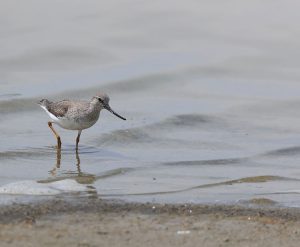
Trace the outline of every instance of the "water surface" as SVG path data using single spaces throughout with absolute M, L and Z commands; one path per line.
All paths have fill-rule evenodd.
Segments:
M 0 128 L 0 203 L 37 200 L 52 197 L 70 197 L 87 196 L 147 202 L 200 203 L 238 203 L 258 198 L 270 199 L 282 205 L 299 207 L 300 203 L 300 96 L 299 47 L 300 42 L 298 4 L 292 1 L 261 2 L 257 1 L 184 1 L 149 2 L 128 0 L 120 2 L 114 1 L 65 2 L 31 0 L 24 3 L 13 1 L 4 1 L 0 3 Z M 101 112 L 100 122 L 82 133 L 79 153 L 75 152 L 76 132 L 63 130 L 57 127 L 63 142 L 61 154 L 54 148 L 55 140 L 47 125 L 48 117 L 36 103 L 40 98 L 59 99 L 89 99 L 98 91 L 105 91 L 111 96 L 111 107 L 128 119 L 125 123 L 107 112 Z

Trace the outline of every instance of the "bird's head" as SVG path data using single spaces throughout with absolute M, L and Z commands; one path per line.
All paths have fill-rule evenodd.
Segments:
M 97 93 L 99 94 L 93 97 L 98 101 L 98 102 L 101 106 L 103 108 L 107 110 L 116 116 L 122 119 L 122 120 L 126 120 L 127 119 L 123 117 L 118 114 L 114 111 L 112 109 L 109 105 L 110 98 L 109 97 L 106 93 Z

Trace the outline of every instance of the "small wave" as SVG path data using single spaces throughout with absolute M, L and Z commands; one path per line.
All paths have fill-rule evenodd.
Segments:
M 134 129 L 119 130 L 111 132 L 112 133 L 102 135 L 101 138 L 100 143 L 105 145 L 115 143 L 128 143 L 132 142 L 137 143 L 154 142 L 154 138 L 149 135 L 141 129 L 137 128 L 132 128 Z
M 114 146 L 133 147 L 142 145 L 146 148 L 148 146 L 152 147 L 169 148 L 175 148 L 177 149 L 181 147 L 188 148 L 208 148 L 215 147 L 226 148 L 230 146 L 229 144 L 213 141 L 192 140 L 186 139 L 187 140 L 176 138 L 171 138 L 165 137 L 158 133 L 152 133 L 152 135 L 146 130 L 141 129 L 143 128 L 133 128 L 135 129 L 118 130 L 112 132 L 108 134 L 104 134 L 99 138 L 93 140 L 93 143 L 102 147 L 107 146 Z
M 300 155 L 300 146 L 295 146 L 293 147 L 285 148 L 274 150 L 267 152 L 260 156 L 289 156 L 294 155 L 292 156 L 299 155 Z
M 144 193 L 140 193 L 120 194 L 103 194 L 102 196 L 108 197 L 117 196 L 139 196 L 152 195 L 156 195 L 171 194 L 184 192 L 193 190 L 198 189 L 202 189 L 220 186 L 224 186 L 237 184 L 244 183 L 263 183 L 271 181 L 278 181 L 282 180 L 289 181 L 291 180 L 296 181 L 300 181 L 299 179 L 295 179 L 284 177 L 268 175 L 262 175 L 264 176 L 259 176 L 247 177 L 238 179 L 215 183 L 209 184 L 204 184 L 181 189 L 177 190 L 169 191 L 160 191 Z
M 134 91 L 144 91 L 150 88 L 152 89 L 157 86 L 161 87 L 163 85 L 161 84 L 170 83 L 174 83 L 174 81 L 178 79 L 175 74 L 175 73 L 159 73 L 155 74 L 152 74 L 124 80 L 113 82 L 111 82 L 103 87 L 103 89 L 116 92 L 128 92 L 132 93 Z
M 152 124 L 154 125 L 150 125 L 147 127 L 154 128 L 163 128 L 161 127 L 170 128 L 174 127 L 172 128 L 184 127 L 188 128 L 193 127 L 203 127 L 203 125 L 208 125 L 212 127 L 214 126 L 212 125 L 220 125 L 225 126 L 226 123 L 223 119 L 208 115 L 190 114 L 180 114 L 182 115 L 177 115 L 173 117 L 164 120 L 158 123 Z
M 0 115 L 5 114 L 9 114 L 18 112 L 22 111 L 29 111 L 34 110 L 39 108 L 37 104 L 36 103 L 38 99 L 35 99 L 31 98 L 29 99 L 17 99 L 0 101 Z
M 190 166 L 207 165 L 226 165 L 231 164 L 229 165 L 235 164 L 239 164 L 248 160 L 248 158 L 231 158 L 229 159 L 222 159 L 204 160 L 185 161 L 167 162 L 166 162 L 161 165 L 174 166 Z
M 24 158 L 24 159 L 28 158 L 30 159 L 34 157 L 42 157 L 52 155 L 52 150 L 48 149 L 32 149 L 30 150 L 24 150 L 8 151 L 0 152 L 0 156 L 1 160 L 7 159 L 11 159 Z
M 0 98 L 12 98 L 17 97 L 22 95 L 18 93 L 12 93 L 10 94 L 0 94 Z
M 176 130 L 179 128 L 186 129 L 196 128 L 204 127 L 219 129 L 215 126 L 226 125 L 222 119 L 206 115 L 188 114 L 176 115 L 178 116 L 171 117 L 159 122 L 139 127 L 128 129 L 117 130 L 107 134 L 103 134 L 99 143 L 101 145 L 105 145 L 118 144 L 127 145 L 135 143 L 136 144 L 153 144 L 162 146 L 163 145 L 173 145 L 178 146 L 182 145 L 194 147 L 199 146 L 203 147 L 210 143 L 172 138 L 163 137 L 161 134 L 162 132 Z M 214 141 L 214 145 L 216 146 L 219 144 Z

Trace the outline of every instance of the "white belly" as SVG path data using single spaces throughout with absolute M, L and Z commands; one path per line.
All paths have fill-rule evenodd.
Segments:
M 65 118 L 59 118 L 57 122 L 56 120 L 55 123 L 59 125 L 60 127 L 71 130 L 81 130 L 89 128 L 94 125 L 97 121 L 98 120 L 96 120 L 92 122 L 80 121 L 76 121 Z

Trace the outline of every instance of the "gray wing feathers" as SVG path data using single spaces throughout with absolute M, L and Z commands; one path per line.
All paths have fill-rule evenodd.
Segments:
M 57 117 L 64 117 L 68 111 L 69 107 L 71 106 L 70 101 L 66 100 L 64 100 L 62 101 L 50 103 L 47 107 L 47 110 L 51 113 Z

